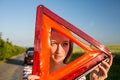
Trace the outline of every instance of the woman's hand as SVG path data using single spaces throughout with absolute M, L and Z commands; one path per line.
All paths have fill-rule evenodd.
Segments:
M 111 54 L 109 62 L 105 61 L 101 61 L 103 62 L 94 70 L 90 73 L 90 80 L 103 80 L 107 78 L 107 75 L 110 68 L 112 64 L 113 58 Z
M 28 80 L 33 80 L 40 79 L 40 77 L 36 75 L 28 75 Z

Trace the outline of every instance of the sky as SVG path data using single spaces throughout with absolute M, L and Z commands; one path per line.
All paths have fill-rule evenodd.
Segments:
M 36 10 L 37 6 L 41 4 L 43 5 L 55 13 L 69 22 L 92 37 L 99 42 L 103 44 L 120 44 L 120 0 L 0 0 L 0 33 L 2 33 L 2 40 L 3 38 L 6 42 L 7 38 L 9 38 L 9 41 L 13 43 L 12 44 L 25 47 L 29 47 L 34 45 L 34 40 L 35 26 L 36 14 Z

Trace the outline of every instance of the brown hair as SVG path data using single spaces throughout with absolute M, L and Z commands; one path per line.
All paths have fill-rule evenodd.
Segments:
M 63 62 L 66 64 L 68 63 L 72 55 L 73 49 L 73 43 L 74 42 L 70 41 L 70 45 L 68 53 Z

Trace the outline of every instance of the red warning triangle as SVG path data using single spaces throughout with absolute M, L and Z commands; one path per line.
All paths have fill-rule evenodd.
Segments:
M 35 36 L 34 49 L 34 57 L 33 70 L 33 74 L 38 75 L 40 76 L 40 80 L 72 80 L 79 76 L 81 76 L 89 71 L 91 71 L 93 67 L 94 67 L 99 64 L 102 60 L 104 60 L 109 57 L 110 57 L 111 53 L 105 46 L 98 42 L 94 39 L 79 29 L 62 18 L 58 16 L 54 13 L 42 5 L 39 5 L 37 9 L 36 24 Z M 77 44 L 79 46 L 87 52 L 85 54 L 81 56 L 77 59 L 63 67 L 51 73 L 49 71 L 50 65 L 49 67 L 50 61 L 50 38 L 51 28 L 62 34 L 68 38 L 73 42 Z M 98 49 L 96 50 L 90 47 L 86 44 L 85 44 L 76 37 L 71 34 L 68 31 L 68 30 L 72 32 L 89 43 L 93 45 Z

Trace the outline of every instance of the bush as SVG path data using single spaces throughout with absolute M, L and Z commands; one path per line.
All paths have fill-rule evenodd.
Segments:
M 21 54 L 25 51 L 25 48 L 19 47 L 20 46 L 15 46 L 8 42 L 6 42 L 1 39 L 0 40 L 0 61 L 3 60 L 5 60 L 11 58 L 11 57 L 16 55 Z

